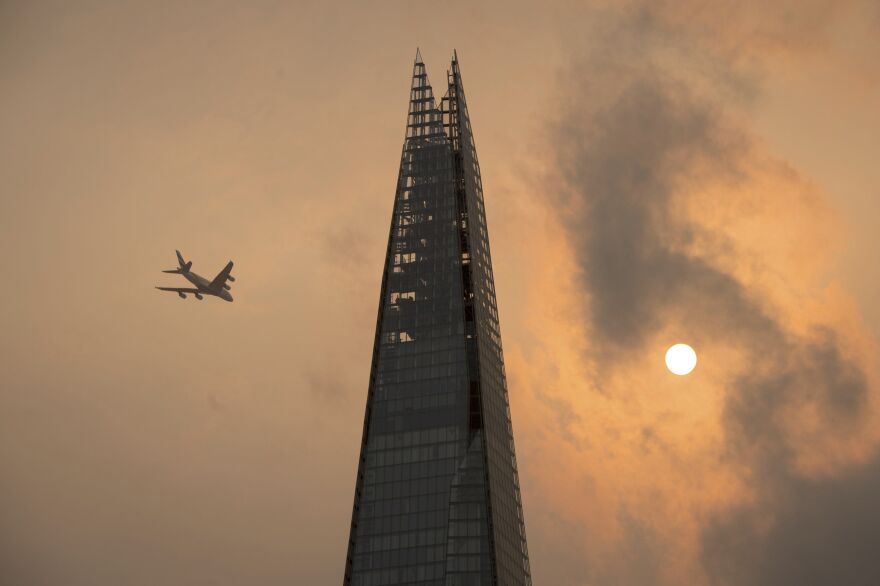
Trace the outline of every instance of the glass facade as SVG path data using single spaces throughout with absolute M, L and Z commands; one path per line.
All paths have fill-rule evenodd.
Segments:
M 513 443 L 479 168 L 456 58 L 448 75 L 448 91 L 438 107 L 421 58 L 417 56 L 413 74 L 408 118 L 384 270 L 344 583 L 351 586 L 417 585 L 454 586 L 525 585 L 531 584 Z

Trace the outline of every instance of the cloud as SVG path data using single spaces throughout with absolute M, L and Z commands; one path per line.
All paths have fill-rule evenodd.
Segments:
M 746 506 L 719 514 L 706 526 L 703 536 L 703 562 L 713 578 L 713 584 L 749 584 L 754 586 L 843 584 L 858 586 L 875 584 L 880 573 L 880 563 L 875 550 L 880 534 L 880 458 L 875 457 L 866 463 L 851 467 L 835 477 L 818 480 L 784 475 L 771 508 Z
M 724 297 L 725 307 L 742 315 L 751 311 L 736 280 L 702 260 L 675 249 L 669 238 L 689 238 L 689 226 L 676 231 L 673 200 L 685 175 L 681 170 L 710 166 L 704 173 L 734 173 L 739 162 L 737 147 L 725 143 L 711 106 L 688 95 L 686 86 L 661 79 L 657 73 L 647 72 L 626 84 L 608 105 L 582 120 L 577 112 L 566 120 L 573 123 L 561 131 L 563 154 L 562 167 L 573 212 L 566 219 L 584 275 L 583 284 L 591 296 L 591 323 L 603 346 L 634 349 L 644 343 L 645 335 L 655 330 L 668 311 L 689 301 L 681 296 L 703 299 L 707 293 Z
M 690 514 L 667 520 L 694 534 L 689 582 L 720 584 L 866 584 L 878 574 L 878 564 L 864 543 L 877 542 L 877 512 L 878 459 L 870 426 L 876 393 L 867 347 L 854 352 L 859 334 L 833 318 L 840 312 L 808 266 L 823 259 L 798 259 L 817 241 L 825 243 L 835 219 L 805 176 L 773 156 L 751 130 L 748 110 L 760 91 L 763 69 L 755 65 L 757 58 L 792 59 L 821 50 L 823 36 L 841 7 L 831 2 L 811 2 L 802 10 L 786 2 L 753 14 L 725 2 L 700 13 L 700 4 L 631 2 L 594 36 L 585 55 L 569 71 L 562 92 L 560 115 L 549 134 L 556 156 L 553 201 L 569 239 L 589 344 L 583 358 L 603 394 L 634 410 L 645 408 L 644 397 L 631 387 L 644 354 L 654 351 L 660 333 L 685 334 L 703 350 L 729 359 L 703 380 L 719 393 L 717 461 L 724 471 L 706 469 L 703 474 L 736 478 L 736 489 L 709 505 L 696 504 Z M 669 536 L 649 528 L 663 521 L 664 512 L 644 505 L 645 477 L 616 478 L 626 494 L 613 502 L 628 514 L 617 525 L 623 535 L 612 557 L 590 572 L 596 583 L 673 583 L 682 576 L 664 575 L 656 562 L 642 568 L 642 577 L 606 573 L 632 546 L 660 557 L 673 555 L 676 546 L 660 543 Z M 680 484 L 662 496 L 692 498 L 696 489 Z M 679 475 L 694 461 L 679 460 Z M 672 451 L 686 452 L 689 446 L 672 443 Z M 634 460 L 648 462 L 650 457 L 633 451 Z M 591 421 L 577 412 L 571 419 Z

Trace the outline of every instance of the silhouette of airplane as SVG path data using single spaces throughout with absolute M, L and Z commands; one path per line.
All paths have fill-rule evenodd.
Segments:
M 193 294 L 197 299 L 202 300 L 204 295 L 215 296 L 232 303 L 233 298 L 229 292 L 230 287 L 226 280 L 234 282 L 235 278 L 230 275 L 233 264 L 232 260 L 220 271 L 214 279 L 210 281 L 191 271 L 192 261 L 186 263 L 180 252 L 176 251 L 179 267 L 175 269 L 165 270 L 161 272 L 182 275 L 196 287 L 194 288 L 155 287 L 160 290 L 176 292 L 181 298 L 185 299 L 188 293 Z

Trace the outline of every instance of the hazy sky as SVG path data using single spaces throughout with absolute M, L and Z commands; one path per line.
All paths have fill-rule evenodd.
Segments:
M 26 586 L 339 584 L 342 578 L 382 266 L 404 128 L 412 60 L 420 46 L 432 81 L 440 88 L 453 48 L 458 50 L 482 169 L 533 577 L 536 586 L 877 584 L 880 531 L 880 262 L 880 5 L 870 0 L 591 2 L 0 2 L 0 252 L 4 279 L 0 316 L 0 582 Z M 152 288 L 182 281 L 159 272 L 174 265 L 176 247 L 206 276 L 235 260 L 234 304 L 180 299 Z M 689 377 L 669 375 L 662 362 L 665 347 L 682 340 L 695 346 L 701 361 Z

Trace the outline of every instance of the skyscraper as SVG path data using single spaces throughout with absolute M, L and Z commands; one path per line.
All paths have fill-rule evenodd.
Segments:
M 447 74 L 447 91 L 438 108 L 421 57 L 417 52 L 412 79 L 409 109 L 382 284 L 344 580 L 346 586 L 414 585 L 449 586 L 517 586 L 531 583 L 506 384 L 480 172 L 456 55 Z

